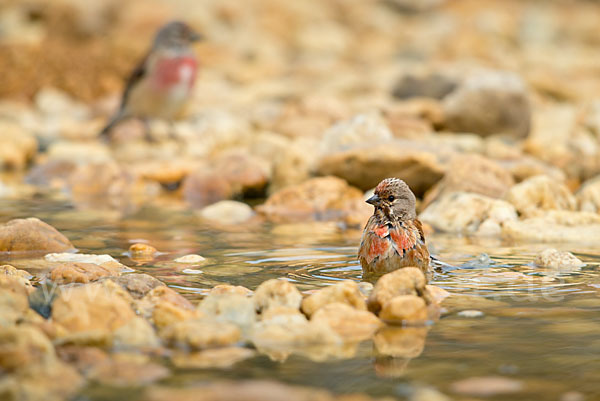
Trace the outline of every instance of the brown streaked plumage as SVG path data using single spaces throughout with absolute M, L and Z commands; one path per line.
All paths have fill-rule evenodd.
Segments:
M 365 275 L 380 275 L 408 266 L 418 267 L 427 276 L 430 271 L 430 256 L 426 245 L 421 222 L 417 219 L 415 196 L 405 182 L 396 178 L 388 178 L 378 183 L 374 195 L 366 201 L 374 205 L 375 209 L 364 229 L 358 254 L 358 258 L 362 266 Z

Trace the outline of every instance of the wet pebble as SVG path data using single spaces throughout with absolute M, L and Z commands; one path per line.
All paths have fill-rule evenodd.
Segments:
M 504 394 L 510 394 L 517 393 L 523 390 L 524 386 L 521 381 L 501 376 L 485 376 L 483 377 L 472 377 L 452 383 L 450 388 L 453 392 L 465 395 L 484 397 L 489 397 Z

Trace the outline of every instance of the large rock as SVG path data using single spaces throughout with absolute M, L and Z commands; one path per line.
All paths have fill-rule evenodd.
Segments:
M 365 310 L 357 310 L 345 303 L 329 303 L 315 312 L 311 318 L 311 322 L 327 324 L 331 328 L 346 341 L 362 341 L 371 338 L 373 335 L 383 324 L 374 314 Z
M 379 313 L 387 302 L 398 296 L 407 295 L 413 295 L 422 298 L 428 305 L 432 301 L 431 296 L 426 288 L 426 279 L 421 270 L 415 267 L 406 267 L 386 274 L 379 278 L 368 300 L 368 306 L 369 310 L 375 313 Z
M 393 298 L 383 304 L 382 309 L 379 314 L 379 317 L 386 322 L 394 322 L 398 324 L 409 323 L 413 324 L 418 323 L 423 324 L 428 318 L 427 306 L 423 298 L 413 295 L 401 295 Z
M 515 208 L 509 202 L 472 193 L 456 192 L 449 193 L 434 201 L 418 217 L 423 222 L 429 224 L 437 230 L 445 232 L 484 236 L 496 236 L 500 235 L 503 224 L 508 221 L 514 221 L 518 218 Z
M 5 169 L 16 169 L 20 170 L 25 168 L 30 160 L 34 157 L 37 151 L 37 142 L 35 137 L 18 125 L 14 123 L 4 120 L 0 120 L 0 142 L 3 146 L 0 146 L 0 170 Z
M 274 279 L 263 282 L 255 291 L 253 297 L 255 308 L 257 312 L 262 313 L 267 310 L 276 307 L 281 307 L 290 308 L 298 310 L 301 304 L 302 296 L 295 285 L 286 280 Z
M 252 326 L 256 319 L 255 305 L 253 299 L 247 296 L 233 293 L 226 293 L 222 294 L 212 293 L 203 299 L 198 308 L 203 314 L 220 322 L 227 322 L 232 323 L 238 326 L 245 332 Z
M 336 152 L 322 156 L 318 163 L 317 170 L 319 174 L 336 176 L 344 179 L 349 183 L 363 190 L 367 190 L 373 188 L 382 180 L 389 177 L 396 177 L 404 180 L 418 197 L 420 196 L 442 178 L 445 171 L 445 155 L 437 149 L 421 142 L 398 139 L 384 144 L 372 144 L 368 142 L 362 146 L 355 147 L 348 150 Z
M 246 222 L 252 218 L 255 214 L 251 207 L 244 203 L 230 200 L 223 200 L 205 207 L 199 212 L 200 217 L 217 224 L 234 225 Z
M 445 124 L 450 131 L 475 133 L 484 136 L 499 134 L 520 138 L 525 137 L 529 133 L 531 122 L 531 113 L 527 90 L 521 78 L 511 73 L 496 71 L 483 71 L 468 76 L 457 89 L 448 95 L 443 102 L 446 119 Z
M 372 209 L 364 202 L 362 192 L 348 185 L 345 181 L 335 177 L 321 177 L 311 179 L 299 185 L 285 188 L 271 195 L 264 204 L 257 207 L 257 211 L 272 220 L 278 222 L 287 222 L 311 220 L 342 220 L 363 223 L 372 213 Z
M 155 287 L 146 293 L 144 297 L 136 301 L 136 306 L 137 312 L 146 318 L 151 319 L 156 327 L 161 328 L 169 326 L 174 323 L 200 317 L 201 315 L 188 300 L 172 289 L 163 285 Z
M 238 150 L 236 151 L 229 151 L 219 156 L 211 163 L 214 170 L 231 184 L 234 193 L 246 197 L 259 196 L 263 195 L 266 187 L 270 179 L 270 170 L 268 165 L 260 159 L 248 154 L 246 150 Z
M 348 120 L 340 121 L 324 132 L 320 146 L 321 154 L 327 154 L 333 152 L 348 150 L 358 145 L 373 143 L 389 142 L 393 137 L 392 133 L 380 116 L 373 114 L 368 115 L 358 115 Z
M 60 341 L 86 344 L 106 344 L 110 342 L 114 332 L 137 316 L 131 306 L 133 299 L 121 287 L 109 280 L 99 283 L 94 283 L 62 289 L 61 293 L 53 304 L 52 313 L 52 320 L 67 332 L 60 336 Z
M 20 277 L 11 275 L 0 274 L 0 327 L 8 327 L 13 325 L 24 316 L 29 307 L 28 298 L 28 286 Z
M 55 400 L 70 399 L 85 382 L 75 369 L 62 362 L 57 358 L 51 341 L 39 330 L 32 326 L 24 324 L 15 327 L 0 329 L 0 368 L 3 372 L 0 382 L 0 399 L 7 400 Z
M 523 241 L 556 243 L 567 242 L 597 244 L 600 242 L 600 215 L 595 213 L 566 211 L 562 210 L 549 210 L 542 214 L 516 221 L 508 221 L 503 224 L 502 231 L 502 236 L 507 239 L 518 242 Z
M 88 283 L 92 281 L 96 281 L 104 277 L 120 276 L 122 269 L 109 266 L 105 266 L 89 263 L 66 263 L 53 269 L 50 274 L 50 277 L 52 281 L 58 284 L 79 283 Z
M 232 198 L 235 193 L 231 183 L 215 171 L 209 168 L 204 168 L 195 171 L 187 176 L 182 183 L 182 191 L 185 201 L 194 208 L 202 208 L 216 202 L 223 200 Z
M 417 98 L 426 97 L 424 98 L 442 99 L 453 91 L 457 86 L 456 80 L 449 76 L 438 73 L 433 73 L 420 76 L 407 74 L 402 77 L 395 86 L 392 93 L 394 97 L 401 99 Z
M 236 325 L 225 322 L 219 322 L 209 319 L 190 319 L 188 320 L 176 322 L 166 327 L 160 331 L 160 337 L 168 344 L 176 347 L 180 347 L 196 349 L 202 349 L 216 347 L 223 347 L 232 345 L 238 342 L 241 338 L 241 334 L 240 330 Z
M 515 206 L 516 210 L 523 216 L 532 216 L 541 211 L 552 210 L 575 210 L 577 203 L 575 198 L 569 189 L 564 184 L 549 177 L 543 175 L 530 178 L 512 187 L 506 196 L 506 200 Z
M 358 284 L 354 281 L 346 280 L 345 281 L 329 286 L 323 288 L 311 294 L 307 297 L 303 299 L 301 307 L 303 312 L 310 317 L 321 308 L 332 303 L 341 303 L 346 304 L 358 310 L 366 310 L 366 303 L 364 298 L 360 291 Z
M 585 263 L 571 253 L 569 252 L 562 252 L 552 248 L 548 248 L 537 254 L 534 263 L 538 266 L 558 270 L 566 270 L 564 271 L 576 270 L 586 265 Z
M 588 212 L 599 213 L 600 211 L 600 175 L 583 183 L 579 190 L 577 191 L 575 195 L 578 205 L 579 210 Z
M 140 203 L 157 195 L 160 189 L 156 182 L 145 181 L 135 176 L 115 162 L 110 161 L 101 163 L 88 163 L 78 166 L 70 176 L 67 183 L 69 192 L 77 206 L 84 209 L 91 208 L 128 210 Z
M 478 194 L 493 198 L 503 198 L 508 191 L 514 184 L 514 180 L 510 172 L 494 161 L 479 155 L 473 154 L 469 155 L 463 155 L 455 157 L 449 165 L 444 177 L 425 198 L 423 207 L 429 204 L 435 199 L 451 192 L 469 192 Z
M 115 282 L 120 285 L 131 294 L 133 298 L 138 299 L 142 298 L 149 292 L 155 288 L 161 286 L 165 286 L 165 284 L 153 277 L 147 274 L 137 273 L 132 273 L 130 274 L 126 274 L 114 279 Z
M 60 252 L 74 249 L 74 247 L 66 237 L 51 226 L 36 218 L 29 218 L 25 219 L 14 219 L 4 224 L 0 225 L 0 252 L 26 252 L 30 251 L 49 252 Z

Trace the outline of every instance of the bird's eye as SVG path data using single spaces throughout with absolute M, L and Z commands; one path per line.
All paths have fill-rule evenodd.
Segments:
M 393 202 L 395 199 L 396 198 L 392 195 L 391 195 L 388 197 L 388 201 Z

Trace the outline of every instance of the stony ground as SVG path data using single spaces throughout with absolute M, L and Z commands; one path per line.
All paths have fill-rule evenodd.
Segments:
M 115 220 L 151 203 L 195 210 L 199 218 L 221 226 L 324 220 L 339 222 L 342 228 L 361 228 L 373 210 L 362 199 L 382 179 L 393 175 L 406 180 L 420 200 L 418 210 L 427 230 L 520 242 L 597 242 L 600 235 L 600 3 L 594 1 L 374 0 L 289 1 L 267 0 L 155 0 L 147 1 L 7 0 L 0 7 L 0 198 L 21 199 L 44 193 L 68 198 L 80 211 L 109 210 Z M 167 354 L 174 366 L 227 366 L 261 351 L 278 360 L 297 348 L 310 355 L 343 353 L 343 344 L 373 337 L 381 352 L 391 349 L 388 322 L 435 319 L 442 293 L 404 280 L 377 283 L 373 292 L 367 284 L 345 283 L 307 295 L 283 281 L 268 281 L 254 291 L 239 287 L 217 287 L 197 306 L 149 276 L 122 273 L 126 268 L 106 255 L 71 255 L 71 242 L 53 228 L 37 220 L 17 220 L 0 225 L 0 252 L 37 252 L 46 268 L 41 278 L 7 265 L 1 268 L 0 319 L 0 394 L 19 399 L 62 399 L 76 393 L 86 380 L 152 383 L 170 374 L 164 366 L 150 362 L 152 356 Z M 197 49 L 203 67 L 186 117 L 176 123 L 174 139 L 163 121 L 152 122 L 153 142 L 144 141 L 142 125 L 135 121 L 118 126 L 110 144 L 99 141 L 96 135 L 116 106 L 124 78 L 146 48 L 156 28 L 170 18 L 183 18 L 208 37 Z M 311 390 L 250 381 L 240 391 L 219 383 L 204 389 L 211 400 L 268 390 L 293 393 L 297 400 L 316 399 Z M 537 264 L 561 269 L 581 264 L 573 255 L 547 250 L 539 255 Z M 153 387 L 145 400 L 193 399 L 193 391 Z M 47 279 L 61 287 L 52 297 L 38 284 Z M 142 243 L 130 252 L 142 258 L 155 252 Z M 67 378 L 71 386 L 57 386 L 56 377 Z M 177 263 L 202 263 L 196 255 Z M 334 395 L 318 392 L 318 399 L 334 399 Z

